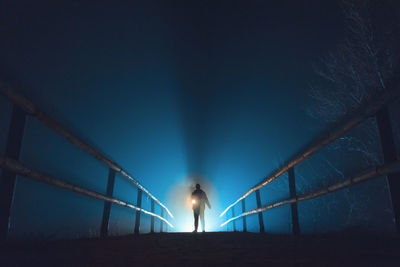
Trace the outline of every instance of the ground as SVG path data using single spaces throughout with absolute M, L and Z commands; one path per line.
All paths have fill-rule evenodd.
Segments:
M 303 236 L 277 235 L 233 232 L 219 232 L 215 233 L 170 233 L 133 235 L 103 239 L 60 240 L 54 241 L 9 241 L 0 245 L 0 266 L 165 266 L 400 266 L 400 239 L 368 236 L 329 235 L 315 236 Z

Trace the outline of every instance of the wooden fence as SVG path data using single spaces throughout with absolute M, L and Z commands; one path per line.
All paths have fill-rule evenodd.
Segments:
M 340 122 L 330 129 L 322 134 L 302 150 L 298 154 L 267 176 L 259 183 L 247 191 L 223 211 L 220 216 L 226 215 L 228 210 L 232 209 L 232 213 L 231 218 L 222 223 L 221 227 L 233 221 L 233 229 L 236 231 L 235 219 L 243 218 L 243 231 L 246 231 L 246 216 L 258 214 L 260 232 L 265 232 L 262 212 L 274 208 L 290 204 L 292 216 L 292 230 L 293 234 L 300 234 L 300 229 L 297 205 L 298 202 L 321 196 L 356 184 L 378 176 L 387 176 L 390 189 L 392 204 L 397 232 L 400 234 L 400 172 L 393 132 L 388 110 L 388 105 L 400 98 L 400 76 L 397 70 L 395 77 L 390 83 L 389 90 L 379 93 L 368 102 L 358 108 L 349 116 L 344 117 Z M 302 162 L 321 149 L 344 135 L 349 131 L 363 122 L 367 119 L 374 116 L 377 122 L 380 138 L 384 159 L 384 164 L 373 169 L 365 171 L 350 178 L 340 183 L 300 196 L 296 196 L 295 173 L 295 167 Z M 286 173 L 288 173 L 290 198 L 282 201 L 264 205 L 261 204 L 260 189 Z M 247 211 L 245 209 L 245 200 L 251 193 L 256 193 L 257 208 Z M 235 216 L 233 207 L 240 202 L 242 202 L 242 213 Z
M 0 232 L 2 240 L 6 239 L 9 229 L 10 212 L 13 198 L 16 175 L 20 175 L 29 178 L 77 193 L 105 201 L 100 232 L 102 237 L 108 236 L 108 230 L 111 206 L 111 203 L 121 205 L 132 209 L 136 211 L 136 217 L 134 231 L 137 235 L 140 230 L 140 214 L 143 213 L 151 216 L 151 232 L 154 232 L 154 218 L 160 219 L 160 231 L 163 231 L 164 223 L 173 228 L 173 226 L 164 216 L 164 210 L 172 219 L 173 216 L 169 209 L 139 183 L 136 179 L 120 166 L 109 158 L 74 134 L 64 126 L 35 105 L 30 101 L 5 84 L 0 81 L 0 94 L 8 98 L 13 104 L 13 109 L 10 124 L 6 149 L 4 157 L 0 157 L 0 167 L 3 171 L 0 181 Z M 107 166 L 109 171 L 106 195 L 63 181 L 46 173 L 42 173 L 33 169 L 23 165 L 18 161 L 21 148 L 25 125 L 26 116 L 33 116 L 70 142 Z M 121 200 L 112 197 L 113 193 L 116 174 L 120 174 L 124 178 L 134 184 L 138 190 L 136 206 Z M 142 192 L 148 195 L 151 199 L 151 212 L 141 208 L 142 198 Z M 161 215 L 155 214 L 155 203 L 161 207 Z

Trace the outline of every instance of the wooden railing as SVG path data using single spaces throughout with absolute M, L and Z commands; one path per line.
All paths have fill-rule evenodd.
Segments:
M 379 176 L 388 176 L 393 209 L 395 216 L 396 231 L 400 234 L 400 164 L 398 160 L 395 146 L 393 133 L 389 116 L 388 105 L 400 98 L 399 73 L 397 72 L 390 84 L 390 90 L 386 90 L 371 98 L 371 101 L 361 106 L 353 112 L 351 117 L 347 116 L 341 120 L 338 124 L 322 134 L 303 150 L 276 170 L 267 176 L 259 183 L 247 191 L 240 197 L 226 208 L 220 215 L 220 218 L 232 209 L 231 218 L 222 223 L 221 227 L 233 221 L 233 229 L 236 231 L 235 219 L 243 218 L 243 231 L 246 231 L 246 216 L 257 214 L 259 219 L 260 232 L 265 232 L 262 212 L 274 208 L 290 204 L 292 216 L 292 231 L 295 235 L 300 233 L 300 228 L 298 218 L 297 202 L 306 200 L 324 195 Z M 360 124 L 367 119 L 376 115 L 376 117 L 384 159 L 384 164 L 373 169 L 364 171 L 340 183 L 300 196 L 296 196 L 295 175 L 295 167 L 302 162 L 321 149 L 344 135 L 349 131 Z M 279 177 L 288 172 L 290 197 L 288 199 L 264 205 L 261 205 L 260 189 L 269 184 Z M 245 199 L 254 192 L 256 193 L 257 208 L 245 211 Z M 235 215 L 233 207 L 241 201 L 242 203 L 242 214 Z
M 26 98 L 5 84 L 0 81 L 0 94 L 6 97 L 13 102 L 13 110 L 10 125 L 6 149 L 5 156 L 0 158 L 0 167 L 3 171 L 0 181 L 0 225 L 1 239 L 6 239 L 8 232 L 10 215 L 16 175 L 19 175 L 36 180 L 77 193 L 105 201 L 100 234 L 104 237 L 108 235 L 108 229 L 111 206 L 112 203 L 127 207 L 136 211 L 136 218 L 134 232 L 138 235 L 140 228 L 140 214 L 144 213 L 151 216 L 151 232 L 154 232 L 154 218 L 160 219 L 160 231 L 163 231 L 163 222 L 172 228 L 173 226 L 164 216 L 164 210 L 172 219 L 173 216 L 169 209 L 154 196 L 124 169 L 102 153 L 85 142 L 80 138 L 39 108 Z M 63 181 L 48 174 L 37 171 L 22 164 L 18 161 L 25 125 L 25 120 L 27 115 L 33 116 L 74 145 L 86 152 L 107 166 L 109 170 L 107 189 L 106 195 Z M 121 200 L 112 197 L 113 193 L 115 178 L 115 174 L 119 174 L 124 178 L 134 184 L 138 190 L 136 206 Z M 142 196 L 142 191 L 151 198 L 151 212 L 141 208 Z M 161 208 L 161 215 L 154 214 L 155 204 L 158 204 Z

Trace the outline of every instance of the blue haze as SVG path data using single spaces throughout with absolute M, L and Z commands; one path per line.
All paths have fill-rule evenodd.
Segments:
M 19 84 L 19 91 L 122 166 L 171 209 L 177 218 L 171 222 L 176 225 L 176 231 L 188 231 L 192 226 L 190 210 L 183 208 L 175 194 L 187 194 L 196 181 L 203 181 L 213 207 L 206 213 L 209 230 L 219 231 L 222 220 L 218 217 L 223 209 L 295 153 L 327 125 L 310 119 L 304 111 L 310 102 L 307 93 L 310 80 L 315 78 L 311 64 L 336 46 L 343 38 L 343 24 L 339 8 L 333 1 L 327 4 L 311 1 L 309 7 L 288 0 L 278 4 L 266 3 L 260 6 L 173 8 L 163 4 L 156 8 L 138 8 L 133 4 L 82 3 L 78 1 L 22 1 L 2 2 L 0 69 L 3 77 Z M 96 236 L 99 230 L 104 203 L 18 177 L 11 221 L 10 237 L 69 237 Z M 26 165 L 105 194 L 108 169 L 32 118 L 27 121 L 20 160 Z M 321 209 L 333 198 L 341 197 L 339 192 L 316 203 L 299 205 L 301 226 L 306 232 L 338 230 L 342 221 L 318 229 L 319 219 L 312 214 L 314 209 Z M 133 233 L 135 213 L 125 208 L 112 206 L 109 232 L 114 235 Z M 263 213 L 267 233 L 290 233 L 290 207 L 283 207 Z M 288 197 L 287 175 L 261 190 L 263 204 Z M 137 189 L 118 175 L 113 196 L 136 204 Z M 0 152 L 4 153 L 11 106 L 0 96 Z M 390 211 L 381 221 L 372 225 L 376 228 L 391 226 Z M 257 232 L 259 224 L 255 215 L 248 218 L 248 230 Z M 374 197 L 389 206 L 387 192 L 383 190 Z M 150 219 L 143 215 L 141 232 L 148 232 Z M 255 197 L 251 194 L 246 203 L 248 209 L 255 207 Z M 371 218 L 381 214 L 379 206 L 373 207 Z M 143 207 L 150 210 L 150 199 L 143 197 Z M 338 213 L 330 213 L 321 223 L 335 217 Z M 302 176 L 309 176 L 310 171 L 305 170 Z M 235 213 L 240 212 L 241 206 L 236 206 Z M 313 187 L 316 179 L 309 178 Z

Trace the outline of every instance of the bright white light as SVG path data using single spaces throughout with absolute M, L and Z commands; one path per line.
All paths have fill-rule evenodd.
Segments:
M 172 222 L 175 228 L 172 230 L 178 232 L 192 232 L 194 229 L 193 205 L 197 203 L 197 199 L 193 199 L 191 194 L 192 194 L 195 184 L 200 180 L 194 180 L 189 177 L 184 177 L 183 179 L 178 181 L 169 188 L 168 199 L 166 203 L 174 215 Z M 216 192 L 209 181 L 205 179 L 200 181 L 202 187 L 207 194 L 212 206 L 212 210 L 207 207 L 206 206 L 205 213 L 206 232 L 215 231 L 221 231 L 220 224 L 227 219 L 225 218 L 222 219 L 218 216 L 221 211 Z M 199 222 L 199 231 L 202 230 L 200 219 Z

